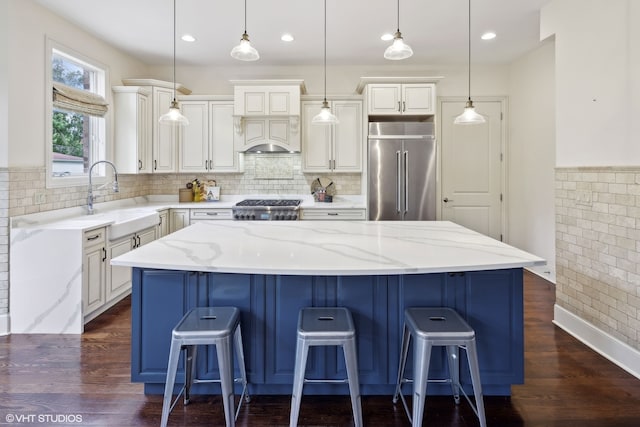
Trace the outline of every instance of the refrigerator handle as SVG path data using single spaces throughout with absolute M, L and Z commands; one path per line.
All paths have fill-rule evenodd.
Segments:
M 405 193 L 404 198 L 405 205 L 404 207 L 404 211 L 405 215 L 408 212 L 409 208 L 409 169 L 408 155 L 408 151 L 404 150 L 404 174 L 405 172 L 404 181 L 404 189 Z
M 396 151 L 396 209 L 398 214 L 401 213 L 401 198 L 402 188 L 401 183 L 402 185 L 401 166 L 401 158 L 400 151 Z

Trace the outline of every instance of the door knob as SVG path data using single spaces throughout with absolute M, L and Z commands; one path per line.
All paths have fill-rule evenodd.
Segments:
M 449 202 L 453 202 L 453 200 L 449 199 L 446 197 L 443 199 L 443 202 L 447 203 Z

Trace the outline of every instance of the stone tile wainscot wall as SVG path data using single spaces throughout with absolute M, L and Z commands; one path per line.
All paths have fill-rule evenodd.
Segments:
M 640 349 L 640 168 L 605 167 L 601 168 L 556 168 L 556 244 L 557 260 L 556 305 L 562 308 L 636 350 Z

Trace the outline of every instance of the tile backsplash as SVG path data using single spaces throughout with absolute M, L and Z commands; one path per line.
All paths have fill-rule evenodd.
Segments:
M 361 180 L 361 173 L 309 174 L 301 172 L 301 154 L 245 154 L 245 173 L 209 174 L 182 173 L 127 175 L 119 173 L 120 193 L 114 193 L 108 188 L 94 191 L 97 203 L 147 195 L 178 195 L 178 190 L 195 178 L 204 181 L 214 179 L 221 188 L 221 194 L 310 194 L 311 183 L 318 177 L 327 177 L 333 180 L 338 195 L 362 195 Z M 85 205 L 87 194 L 87 185 L 59 188 L 46 188 L 45 168 L 10 168 L 5 174 L 9 191 L 7 208 L 9 217 Z M 44 194 L 44 202 L 36 204 L 36 194 Z

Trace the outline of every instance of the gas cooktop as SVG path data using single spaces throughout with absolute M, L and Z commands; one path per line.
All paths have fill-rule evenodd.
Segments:
M 239 207 L 262 207 L 260 206 L 269 207 L 298 207 L 302 200 L 294 199 L 246 199 L 239 202 L 234 206 Z
M 246 199 L 235 204 L 232 209 L 234 219 L 239 220 L 298 220 L 298 211 L 301 200 L 297 199 Z

